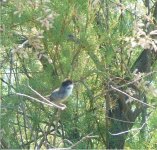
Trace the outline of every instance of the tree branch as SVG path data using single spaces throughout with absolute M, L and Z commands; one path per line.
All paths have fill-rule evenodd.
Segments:
M 62 104 L 62 106 L 60 106 L 50 101 L 46 98 L 44 97 L 36 91 L 31 87 L 30 86 L 28 83 L 28 87 L 37 95 L 45 101 L 50 104 L 56 107 L 57 108 L 62 109 L 60 110 L 64 110 L 66 107 L 66 105 Z
M 126 93 L 116 88 L 111 85 L 111 88 L 129 97 L 130 98 L 131 98 L 136 101 L 150 107 L 154 109 L 155 109 L 155 107 L 144 102 L 134 97 L 133 97 Z
M 40 103 L 50 106 L 58 108 L 62 110 L 66 108 L 64 107 L 62 107 L 55 104 L 51 102 L 47 103 L 44 102 L 39 100 L 40 99 L 35 98 L 25 94 L 19 93 L 13 93 L 16 95 L 29 98 L 30 99 L 34 100 Z

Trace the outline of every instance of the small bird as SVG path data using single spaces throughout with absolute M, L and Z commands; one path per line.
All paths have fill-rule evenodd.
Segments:
M 60 87 L 60 88 L 55 89 L 51 94 L 49 97 L 50 99 L 50 101 L 52 101 L 56 103 L 60 103 L 66 100 L 72 93 L 72 91 L 74 86 L 72 81 L 68 79 L 64 81 L 63 81 Z

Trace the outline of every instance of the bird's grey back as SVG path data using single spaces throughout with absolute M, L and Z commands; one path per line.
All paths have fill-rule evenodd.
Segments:
M 62 90 L 62 91 L 59 89 L 57 89 L 53 91 L 50 96 L 50 100 L 55 102 L 55 101 L 59 102 L 57 101 L 64 100 L 66 97 L 65 91 Z

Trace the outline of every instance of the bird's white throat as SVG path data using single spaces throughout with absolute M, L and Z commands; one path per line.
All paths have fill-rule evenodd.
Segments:
M 70 86 L 69 84 L 66 88 L 66 95 L 69 96 L 73 93 L 72 92 L 74 85 L 72 83 Z

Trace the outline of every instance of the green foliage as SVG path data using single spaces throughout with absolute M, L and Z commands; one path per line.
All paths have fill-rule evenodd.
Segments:
M 147 74 L 139 74 L 131 73 L 130 69 L 144 48 L 140 41 L 144 39 L 139 33 L 139 31 L 145 32 L 145 28 L 141 26 L 137 23 L 142 21 L 146 22 L 145 13 L 144 11 L 137 12 L 133 6 L 138 6 L 141 1 L 127 1 L 120 5 L 118 1 L 108 1 L 74 0 L 37 0 L 33 1 L 17 0 L 2 2 L 1 11 L 1 24 L 0 28 L 1 36 L 0 56 L 1 82 L 1 92 L 2 96 L 1 109 L 1 138 L 5 144 L 0 148 L 19 149 L 71 148 L 82 149 L 105 149 L 107 146 L 107 136 L 108 132 L 107 119 L 106 96 L 111 90 L 108 84 L 112 83 L 115 87 L 120 86 L 124 86 L 124 93 L 131 81 L 143 92 L 147 94 L 147 103 L 156 107 L 157 88 L 157 78 L 155 74 L 156 68 L 156 58 L 154 58 L 154 63 L 152 67 L 152 86 L 147 86 L 146 78 Z M 29 96 L 41 100 L 28 86 L 29 85 L 43 96 L 50 95 L 51 91 L 58 87 L 65 78 L 71 78 L 75 84 L 73 95 L 65 103 L 67 108 L 62 111 L 50 106 L 44 105 L 27 97 Z M 157 146 L 156 142 L 157 128 L 156 123 L 157 121 L 155 109 L 147 108 L 151 114 L 147 124 L 146 133 L 147 137 L 144 139 L 140 138 L 140 133 L 135 135 L 133 131 L 129 134 L 125 144 L 125 149 L 155 149 Z M 133 127 L 140 128 L 142 120 L 139 115 Z M 114 101 L 116 101 L 116 96 L 111 107 L 116 108 Z M 26 95 L 20 96 L 15 93 L 20 93 Z M 112 96 L 117 95 L 115 90 Z M 141 80 L 135 81 L 141 76 Z M 152 42 L 150 37 L 148 43 Z

